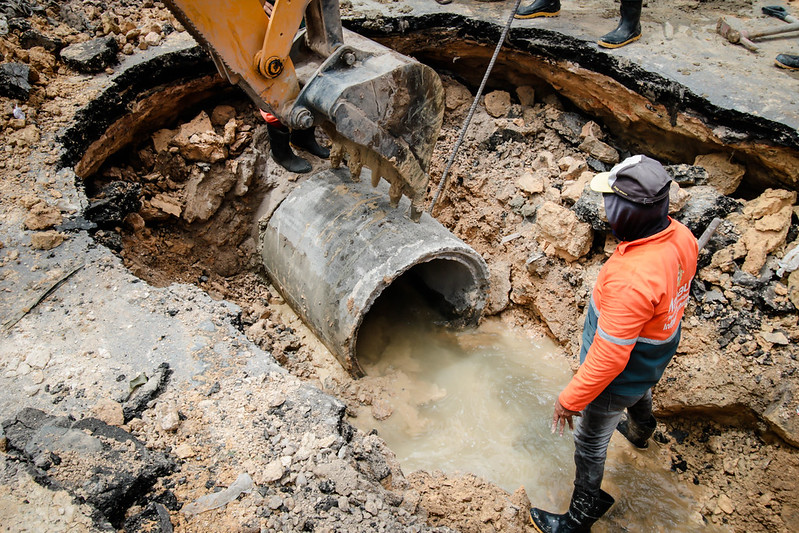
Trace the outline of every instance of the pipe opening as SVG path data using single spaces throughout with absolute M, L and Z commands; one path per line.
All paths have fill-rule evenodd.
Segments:
M 480 289 L 472 272 L 462 263 L 449 260 L 437 259 L 424 263 L 418 264 L 403 275 L 420 290 L 430 306 L 438 310 L 450 321 L 457 321 L 464 324 L 476 322 L 479 316 L 474 306 L 474 296 Z

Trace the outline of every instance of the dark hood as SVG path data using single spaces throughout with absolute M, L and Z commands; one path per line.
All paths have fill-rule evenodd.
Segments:
M 606 214 L 613 233 L 619 241 L 632 241 L 651 236 L 667 228 L 670 223 L 668 218 L 669 196 L 655 203 L 646 205 L 629 201 L 615 194 L 603 194 Z

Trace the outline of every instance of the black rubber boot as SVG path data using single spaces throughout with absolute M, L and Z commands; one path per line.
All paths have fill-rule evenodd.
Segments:
M 282 130 L 267 124 L 267 128 L 270 140 L 271 154 L 274 161 L 287 170 L 296 173 L 307 173 L 312 169 L 312 165 L 306 160 L 296 155 L 292 150 L 290 144 L 290 132 L 287 130 Z
M 291 145 L 296 148 L 303 149 L 315 156 L 325 159 L 329 158 L 330 150 L 318 144 L 315 135 L 315 128 L 314 127 L 304 130 L 292 130 L 290 138 Z
M 799 55 L 781 54 L 776 56 L 775 63 L 778 67 L 791 70 L 799 70 Z
M 616 29 L 600 38 L 598 41 L 599 46 L 607 48 L 617 48 L 628 44 L 640 38 L 641 34 L 640 18 L 642 9 L 642 0 L 621 0 L 620 15 L 620 20 Z
M 621 420 L 616 427 L 618 431 L 627 438 L 627 440 L 637 447 L 643 449 L 648 448 L 648 440 L 654 432 L 657 424 L 655 417 L 651 416 L 649 420 L 644 426 L 640 426 L 628 418 Z
M 595 522 L 608 511 L 615 501 L 609 494 L 601 490 L 599 496 L 594 496 L 575 488 L 570 504 L 569 510 L 564 514 L 554 514 L 535 508 L 530 510 L 531 521 L 536 532 L 543 533 L 588 533 Z
M 558 15 L 561 9 L 560 0 L 535 0 L 533 3 L 527 6 L 520 6 L 514 16 L 517 19 L 530 19 L 540 17 L 553 17 Z

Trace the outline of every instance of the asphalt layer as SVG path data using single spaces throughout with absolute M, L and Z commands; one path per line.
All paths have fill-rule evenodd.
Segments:
M 703 107 L 703 114 L 735 114 L 744 129 L 748 120 L 753 127 L 779 130 L 778 143 L 799 146 L 799 98 L 799 72 L 776 68 L 774 59 L 778 53 L 799 53 L 795 32 L 758 41 L 759 50 L 756 54 L 739 45 L 732 44 L 716 32 L 717 21 L 723 16 L 733 27 L 754 31 L 788 24 L 761 13 L 764 5 L 779 5 L 778 0 L 767 0 L 750 3 L 738 1 L 676 2 L 645 2 L 642 14 L 642 38 L 622 48 L 606 49 L 598 46 L 595 40 L 617 27 L 619 3 L 608 0 L 563 0 L 560 16 L 524 20 L 514 19 L 508 37 L 511 46 L 570 61 L 615 78 L 631 88 L 636 88 L 637 78 L 648 78 L 650 83 L 676 93 L 687 109 Z M 485 40 L 495 43 L 515 4 L 511 1 L 485 2 L 474 0 L 455 0 L 444 7 L 431 0 L 415 0 L 399 3 L 386 3 L 369 0 L 354 0 L 352 4 L 355 12 L 372 19 L 376 11 L 388 18 L 406 19 L 400 26 L 387 24 L 382 28 L 366 23 L 376 33 L 400 33 L 424 26 L 450 27 L 455 32 L 464 32 L 464 27 L 486 25 L 482 30 Z M 788 10 L 799 16 L 799 10 L 784 4 Z M 353 25 L 345 17 L 345 25 Z

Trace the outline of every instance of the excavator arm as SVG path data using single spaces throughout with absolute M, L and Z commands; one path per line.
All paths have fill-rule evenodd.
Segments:
M 166 5 L 199 43 L 209 51 L 219 71 L 232 83 L 239 85 L 258 106 L 271 112 L 293 130 L 321 126 L 332 139 L 331 162 L 335 167 L 346 160 L 354 180 L 360 179 L 362 167 L 370 168 L 373 186 L 382 178 L 390 183 L 389 194 L 392 205 L 396 206 L 403 194 L 411 200 L 411 218 L 418 221 L 429 178 L 427 171 L 443 117 L 443 89 L 437 74 L 427 66 L 352 32 L 342 29 L 338 0 L 276 0 L 271 17 L 267 17 L 259 0 L 238 0 L 234 2 L 220 2 L 213 0 L 165 0 Z M 307 28 L 299 30 L 304 16 Z

